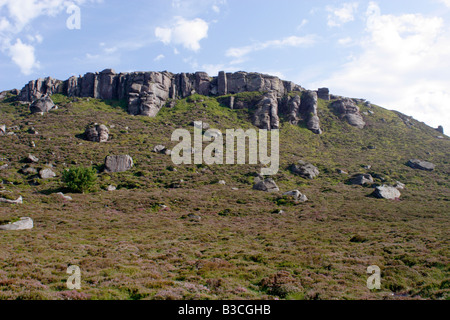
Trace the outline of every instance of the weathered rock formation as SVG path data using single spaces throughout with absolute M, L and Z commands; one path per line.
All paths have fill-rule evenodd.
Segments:
M 309 129 L 317 134 L 321 133 L 319 118 L 317 112 L 317 95 L 326 100 L 330 99 L 329 90 L 323 87 L 317 91 L 308 91 L 292 82 L 282 80 L 277 77 L 258 73 L 239 72 L 231 73 L 219 72 L 218 77 L 211 77 L 204 72 L 174 74 L 166 71 L 162 72 L 141 72 L 117 73 L 110 68 L 96 73 L 88 73 L 83 76 L 72 77 L 64 81 L 48 78 L 30 81 L 20 92 L 17 99 L 21 101 L 33 103 L 32 112 L 46 112 L 55 106 L 48 100 L 49 96 L 56 93 L 64 94 L 70 97 L 89 97 L 108 100 L 126 100 L 128 112 L 133 115 L 156 116 L 160 109 L 166 105 L 170 107 L 174 100 L 185 98 L 195 93 L 208 96 L 220 96 L 245 92 L 259 92 L 264 93 L 261 99 L 251 106 L 241 101 L 236 101 L 234 96 L 229 97 L 229 108 L 255 108 L 254 124 L 260 128 L 267 129 L 279 129 L 280 114 L 287 114 L 291 122 L 304 121 Z M 287 96 L 288 92 L 298 92 L 297 96 Z M 348 109 L 349 118 L 355 117 Z
M 109 138 L 109 129 L 104 125 L 95 123 L 90 125 L 86 128 L 84 135 L 86 140 L 94 142 L 107 142 Z
M 355 104 L 354 100 L 347 98 L 343 98 L 332 103 L 331 106 L 334 111 L 339 115 L 341 119 L 345 119 L 349 124 L 356 127 L 360 129 L 364 128 L 366 124 L 360 112 L 359 107 Z
M 317 94 L 318 92 L 318 98 L 329 101 L 330 100 L 330 96 L 329 89 L 327 88 L 319 88 Z
M 277 96 L 275 91 L 270 91 L 269 93 L 265 94 L 261 100 L 256 107 L 258 107 L 254 115 L 254 119 L 253 121 L 254 125 L 261 129 L 265 129 L 269 130 L 274 129 L 279 129 L 278 104 Z
M 115 155 L 111 156 L 107 156 L 105 160 L 105 172 L 123 172 L 128 170 L 132 168 L 134 164 L 132 158 L 128 155 Z

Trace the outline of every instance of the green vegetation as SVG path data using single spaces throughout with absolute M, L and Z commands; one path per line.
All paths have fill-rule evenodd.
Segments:
M 76 167 L 63 171 L 63 181 L 72 192 L 79 193 L 85 193 L 91 191 L 95 186 L 97 179 L 96 169 L 92 168 Z
M 365 117 L 367 128 L 359 130 L 342 121 L 330 110 L 328 101 L 319 100 L 319 113 L 323 135 L 315 135 L 303 126 L 282 122 L 280 134 L 280 171 L 273 178 L 282 192 L 273 194 L 252 190 L 253 180 L 260 169 L 260 165 L 173 165 L 170 156 L 150 152 L 155 145 L 162 144 L 171 150 L 177 143 L 170 140 L 173 129 L 184 128 L 193 131 L 192 120 L 203 120 L 219 130 L 254 128 L 250 121 L 252 108 L 231 110 L 226 106 L 230 95 L 216 98 L 197 95 L 177 101 L 173 108 L 166 107 L 154 118 L 127 115 L 125 101 L 103 101 L 91 98 L 75 98 L 53 95 L 59 109 L 44 115 L 31 115 L 26 106 L 8 100 L 0 101 L 0 123 L 10 127 L 17 126 L 16 135 L 0 137 L 0 159 L 8 167 L 0 171 L 0 197 L 8 195 L 12 200 L 23 195 L 24 205 L 0 204 L 0 221 L 29 215 L 35 222 L 34 229 L 19 233 L 1 232 L 0 244 L 0 299 L 348 299 L 450 299 L 449 205 L 450 197 L 450 139 L 436 139 L 436 131 L 412 119 L 412 127 L 406 125 L 402 115 L 376 106 L 360 106 L 362 113 L 370 110 L 374 113 Z M 374 188 L 345 184 L 356 173 L 371 173 L 376 184 L 402 182 L 406 186 L 399 201 L 380 200 L 369 196 Z M 72 201 L 63 200 L 57 193 L 61 190 L 61 177 L 81 166 L 97 177 L 96 188 L 81 195 L 82 189 L 72 189 Z M 114 154 L 129 154 L 136 164 L 131 171 L 118 173 L 95 173 L 104 163 L 105 156 Z M 39 170 L 49 163 L 58 177 L 45 180 L 21 173 L 24 158 L 31 153 L 41 160 L 32 166 Z M 111 140 L 106 143 L 87 142 L 82 136 L 86 126 L 94 122 L 108 125 Z M 293 174 L 287 167 L 299 159 L 313 163 L 322 172 L 317 179 L 307 180 Z M 82 290 L 72 292 L 66 288 L 67 265 L 78 265 L 82 272 Z M 366 287 L 367 269 L 371 264 L 381 267 L 381 289 L 372 291 Z M 436 171 L 428 172 L 412 169 L 404 164 L 412 157 L 435 163 Z M 281 194 L 296 188 L 310 200 L 301 204 Z M 235 100 L 252 105 L 262 93 L 235 94 Z M 104 190 L 110 185 L 118 187 L 113 193 Z M 337 168 L 346 171 L 348 175 L 336 173 Z M 74 181 L 81 181 L 83 176 L 74 175 Z M 29 128 L 34 128 L 39 134 L 30 134 Z M 217 184 L 224 179 L 227 185 Z

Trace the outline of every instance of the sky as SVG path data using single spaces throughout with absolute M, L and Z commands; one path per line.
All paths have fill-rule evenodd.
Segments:
M 117 72 L 142 71 L 169 71 L 175 73 L 205 71 L 212 77 L 222 70 L 227 72 L 244 71 L 271 74 L 313 90 L 327 86 L 332 94 L 364 99 L 391 110 L 397 110 L 435 127 L 441 125 L 450 132 L 450 4 L 450 0 L 380 0 L 376 1 L 292 0 L 91 0 L 0 0 L 0 91 L 23 87 L 28 81 L 49 76 L 62 80 L 112 67 Z

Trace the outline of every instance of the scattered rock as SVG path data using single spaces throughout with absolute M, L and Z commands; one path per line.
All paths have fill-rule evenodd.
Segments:
M 188 218 L 192 221 L 197 221 L 197 222 L 201 221 L 201 216 L 192 213 L 188 215 Z
M 114 191 L 118 188 L 116 186 L 110 185 L 107 187 L 107 191 L 111 191 L 109 192 Z
M 0 225 L 0 230 L 10 231 L 11 230 L 28 230 L 33 228 L 33 221 L 31 218 L 27 217 L 23 217 L 19 219 L 21 220 L 15 222 L 4 225 Z
M 301 201 L 299 202 L 304 202 L 308 201 L 308 198 L 303 194 L 299 191 L 298 190 L 295 190 L 291 191 L 283 193 L 283 196 L 291 196 L 296 200 Z
M 87 127 L 84 134 L 86 140 L 94 142 L 101 142 L 99 143 L 107 142 L 109 138 L 109 129 L 104 125 L 95 123 L 88 126 Z
M 392 200 L 394 200 L 399 199 L 401 195 L 400 191 L 396 188 L 391 186 L 382 185 L 384 186 L 378 186 L 373 193 L 374 197 Z
M 204 131 L 205 131 L 210 129 L 210 125 L 208 123 L 200 121 L 193 121 L 191 124 L 191 125 Z
M 166 150 L 166 147 L 162 145 L 156 145 L 153 149 L 152 151 L 156 153 L 159 153 L 164 154 Z
M 337 169 L 336 171 L 338 174 L 342 174 L 346 175 L 349 173 L 341 169 Z
M 294 173 L 299 175 L 305 178 L 312 179 L 313 179 L 319 175 L 320 173 L 318 169 L 318 168 L 313 165 L 302 160 L 299 160 L 296 164 L 292 164 L 290 168 L 290 170 Z
M 56 105 L 55 105 L 52 100 L 49 96 L 45 96 L 35 101 L 30 105 L 30 111 L 32 114 L 37 113 L 43 113 L 48 112 L 53 109 L 57 109 Z
M 266 179 L 259 178 L 255 179 L 255 183 L 253 187 L 254 190 L 258 190 L 268 192 L 276 192 L 280 191 L 274 180 L 270 178 Z
M 354 185 L 358 185 L 371 184 L 374 182 L 373 177 L 369 174 L 359 174 L 354 176 L 350 179 L 350 183 Z
M 432 171 L 435 169 L 435 165 L 432 163 L 425 161 L 424 161 L 417 159 L 412 159 L 408 161 L 407 165 L 414 169 L 416 169 L 428 171 Z
M 363 168 L 367 170 L 369 170 L 373 167 L 370 165 L 364 165 Z
M 4 170 L 8 168 L 8 164 L 5 164 L 0 166 L 0 170 Z
M 0 125 L 0 135 L 5 135 L 6 133 L 6 125 Z
M 115 155 L 111 156 L 107 156 L 105 159 L 105 172 L 123 172 L 128 170 L 132 168 L 134 164 L 132 158 L 128 155 Z
M 40 172 L 39 170 L 39 175 L 41 179 L 48 179 L 53 178 L 57 175 L 50 169 L 48 168 L 44 169 L 43 168 Z
M 23 198 L 22 196 L 18 196 L 20 197 L 16 200 L 12 200 L 1 198 L 0 197 L 0 202 L 11 204 L 23 204 Z
M 219 184 L 224 185 L 226 185 L 226 184 L 225 180 L 221 180 L 217 183 Z
M 62 192 L 58 192 L 60 193 L 57 193 L 57 195 L 60 195 L 63 199 L 71 201 L 72 199 L 73 201 L 72 197 L 64 195 Z
M 444 139 L 444 137 L 442 136 L 438 136 L 435 138 L 440 139 Z
M 40 160 L 38 158 L 31 154 L 30 153 L 26 159 L 26 162 L 31 163 L 36 163 Z
M 405 188 L 405 184 L 402 183 L 398 181 L 396 181 L 396 184 L 394 186 L 395 188 L 401 190 Z
M 23 174 L 32 174 L 34 175 L 38 173 L 38 172 L 35 168 L 27 166 L 28 167 L 26 167 L 21 170 Z

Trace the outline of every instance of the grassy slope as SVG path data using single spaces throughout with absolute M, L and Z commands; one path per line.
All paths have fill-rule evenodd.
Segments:
M 134 117 L 125 112 L 123 102 L 80 98 L 75 102 L 59 94 L 52 98 L 61 108 L 43 116 L 29 114 L 27 107 L 4 101 L 0 105 L 0 124 L 20 126 L 16 136 L 0 137 L 0 165 L 7 163 L 10 167 L 0 172 L 0 179 L 4 180 L 2 193 L 11 197 L 24 196 L 24 205 L 0 204 L 0 220 L 30 215 L 35 220 L 35 229 L 23 232 L 2 232 L 0 240 L 0 298 L 101 299 L 257 299 L 261 298 L 314 299 L 449 298 L 449 261 L 450 139 L 438 140 L 436 131 L 412 119 L 413 127 L 409 128 L 397 113 L 375 106 L 370 107 L 374 114 L 366 116 L 367 128 L 359 130 L 339 120 L 330 110 L 326 101 L 319 100 L 319 113 L 324 134 L 319 136 L 302 127 L 283 122 L 280 139 L 281 167 L 275 179 L 282 192 L 298 189 L 309 197 L 309 202 L 298 204 L 280 198 L 280 194 L 270 194 L 252 190 L 253 179 L 259 165 L 197 165 L 178 166 L 176 171 L 169 170 L 173 165 L 169 156 L 151 153 L 156 143 L 172 147 L 177 143 L 169 141 L 173 130 L 181 127 L 193 130 L 188 124 L 193 120 L 206 120 L 214 129 L 251 128 L 249 111 L 228 109 L 212 98 L 194 96 L 178 102 L 175 108 L 162 110 L 156 118 Z M 136 166 L 126 173 L 99 174 L 98 190 L 90 194 L 71 194 L 73 201 L 64 200 L 54 193 L 64 190 L 60 180 L 62 170 L 73 165 L 100 166 L 108 154 L 130 154 Z M 338 168 L 351 173 L 367 172 L 380 175 L 389 183 L 398 180 L 406 184 L 400 201 L 385 201 L 369 197 L 373 188 L 347 185 L 348 176 L 335 173 Z M 58 177 L 47 181 L 18 173 L 28 152 L 40 158 L 38 169 L 51 162 Z M 100 144 L 83 141 L 80 136 L 91 121 L 113 126 L 109 143 Z M 287 167 L 300 158 L 318 165 L 322 175 L 316 180 L 308 181 L 290 173 Z M 65 286 L 67 265 L 79 265 L 82 272 L 82 291 L 70 292 Z M 382 290 L 370 291 L 366 286 L 366 267 L 377 264 L 382 270 Z M 414 170 L 404 165 L 412 157 L 434 162 L 437 167 L 434 173 Z M 250 101 L 259 94 L 247 93 L 238 98 Z M 119 187 L 115 192 L 103 191 L 110 183 Z M 168 187 L 181 179 L 185 180 L 180 189 Z M 191 212 L 200 215 L 201 221 L 189 219 Z M 40 133 L 34 136 L 27 131 L 32 127 Z M 226 187 L 216 183 L 222 179 L 227 181 Z M 167 205 L 171 210 L 161 210 L 160 204 Z M 369 171 L 362 168 L 365 164 L 373 165 Z M 349 241 L 357 235 L 358 242 Z

